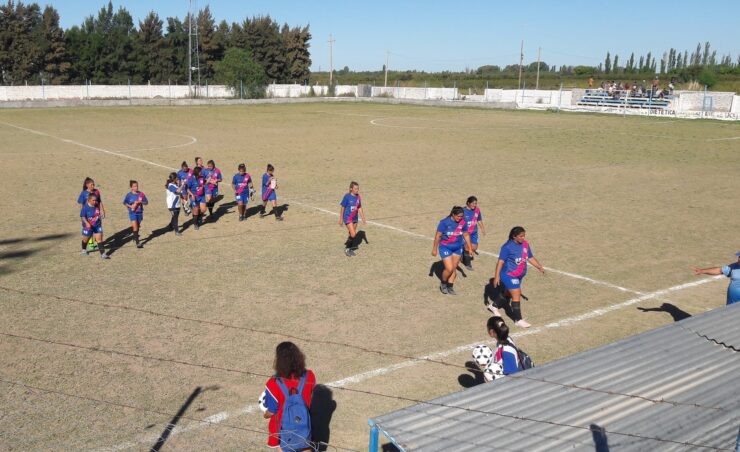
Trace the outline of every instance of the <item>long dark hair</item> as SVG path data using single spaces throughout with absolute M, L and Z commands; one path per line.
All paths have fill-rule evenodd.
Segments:
M 498 343 L 508 343 L 509 329 L 502 317 L 497 316 L 493 316 L 488 319 L 487 325 L 488 331 L 493 330 L 496 335 Z
M 174 183 L 177 179 L 177 173 L 173 172 L 171 172 L 168 177 L 168 179 L 165 185 L 165 188 L 169 188 L 169 184 L 172 183 Z
M 472 203 L 477 201 L 477 197 L 475 196 L 471 196 L 467 198 L 466 205 L 468 205 Z
M 517 236 L 524 232 L 526 232 L 524 228 L 520 226 L 516 226 L 511 229 L 511 230 L 509 234 L 509 240 L 512 240 Z
M 463 207 L 459 206 L 454 206 L 451 210 L 451 211 L 449 216 L 451 217 L 455 215 L 463 214 L 464 212 L 464 211 Z
M 93 182 L 94 184 L 94 180 L 92 178 L 88 177 L 87 176 L 84 180 L 82 190 L 87 190 L 87 186 L 89 182 Z
M 306 372 L 305 356 L 298 346 L 291 342 L 287 341 L 279 343 L 276 349 L 276 353 L 274 363 L 274 369 L 277 377 L 288 378 L 292 376 L 300 377 Z
M 197 166 L 195 167 L 194 167 L 192 171 L 193 171 L 193 175 L 197 180 L 200 176 L 201 170 L 201 167 Z

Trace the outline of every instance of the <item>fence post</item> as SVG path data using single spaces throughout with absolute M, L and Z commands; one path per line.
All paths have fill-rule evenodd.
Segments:
M 243 82 L 244 81 L 240 80 L 240 100 L 243 99 Z
M 561 82 L 559 90 L 559 96 L 557 112 L 559 112 L 561 107 L 562 95 L 562 82 Z
M 206 99 L 210 98 L 209 97 L 209 88 L 208 81 L 206 78 Z
M 379 442 L 379 430 L 377 426 L 371 419 L 368 422 L 370 426 L 370 433 L 368 449 L 369 452 L 378 452 Z
M 42 78 L 41 77 L 42 94 L 42 100 L 45 100 L 45 88 L 44 79 Z

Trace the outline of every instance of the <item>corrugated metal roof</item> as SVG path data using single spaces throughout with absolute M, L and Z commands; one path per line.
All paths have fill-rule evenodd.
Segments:
M 381 416 L 371 421 L 403 450 L 479 451 L 484 450 L 548 451 L 568 449 L 581 450 L 694 450 L 704 447 L 734 450 L 740 424 L 740 341 L 740 303 L 704 313 L 664 327 L 581 353 L 486 384 L 481 385 Z M 597 428 L 606 429 L 605 440 Z

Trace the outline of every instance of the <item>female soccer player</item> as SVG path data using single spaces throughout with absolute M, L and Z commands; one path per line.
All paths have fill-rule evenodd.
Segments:
M 186 161 L 181 162 L 181 169 L 177 172 L 177 176 L 178 184 L 181 189 L 180 195 L 182 207 L 186 215 L 190 215 L 191 211 L 188 200 L 187 195 L 187 179 L 192 173 Z
M 467 231 L 470 236 L 470 241 L 472 245 L 472 249 L 465 249 L 462 260 L 465 267 L 469 270 L 473 271 L 472 263 L 473 257 L 478 247 L 478 228 L 484 236 L 486 233 L 485 227 L 482 221 L 482 215 L 478 206 L 478 202 L 476 196 L 470 196 L 466 202 L 466 206 L 464 209 L 464 217 L 466 224 Z
M 194 229 L 198 230 L 201 224 L 203 215 L 205 208 L 205 182 L 201 174 L 201 168 L 196 166 L 193 170 L 192 175 L 188 178 L 187 182 L 190 204 L 192 209 Z
M 509 240 L 501 246 L 494 277 L 494 287 L 498 287 L 502 282 L 507 290 L 511 298 L 511 306 L 514 320 L 516 325 L 523 328 L 532 326 L 522 318 L 521 309 L 521 283 L 527 271 L 527 265 L 530 261 L 543 275 L 546 271 L 534 256 L 530 246 L 525 239 L 526 235 L 525 228 L 516 225 L 509 233 Z
M 138 182 L 134 180 L 130 180 L 130 192 L 124 197 L 123 204 L 127 207 L 132 228 L 134 238 L 137 248 L 144 248 L 140 241 L 139 232 L 140 227 L 143 217 L 144 206 L 148 204 L 148 200 L 143 192 L 139 191 Z
M 236 201 L 239 214 L 239 221 L 243 221 L 246 217 L 246 210 L 248 202 L 254 191 L 251 175 L 246 172 L 246 166 L 243 162 L 238 165 L 238 173 L 233 176 L 232 181 L 232 188 L 234 191 Z
M 292 342 L 283 342 L 277 345 L 274 363 L 275 375 L 267 381 L 266 387 L 259 400 L 259 405 L 264 417 L 269 420 L 269 432 L 268 447 L 279 447 L 283 451 L 302 451 L 311 449 L 311 438 L 310 425 L 307 418 L 311 404 L 312 395 L 316 382 L 315 374 L 306 368 L 305 361 L 305 356 L 299 348 Z M 289 395 L 299 394 L 304 402 L 300 406 L 292 405 L 293 419 L 287 419 L 290 429 L 281 431 L 281 427 L 287 426 L 282 421 L 284 407 Z
M 100 210 L 100 218 L 105 219 L 105 210 L 100 192 L 95 186 L 94 180 L 90 177 L 86 177 L 83 183 L 82 191 L 78 197 L 77 203 L 81 209 L 87 202 L 87 200 L 90 194 L 94 194 L 96 201 L 96 205 Z M 91 235 L 88 242 L 91 250 L 98 245 L 94 238 Z
M 276 220 L 281 221 L 283 220 L 282 216 L 277 208 L 277 197 L 276 190 L 278 187 L 277 180 L 274 176 L 274 166 L 268 163 L 266 171 L 262 178 L 262 197 L 263 203 L 260 214 L 261 219 L 266 216 L 266 206 L 269 200 L 272 205 L 272 210 L 275 214 Z
M 692 269 L 696 275 L 704 274 L 711 275 L 719 275 L 723 274 L 731 280 L 727 290 L 727 300 L 726 304 L 728 305 L 740 302 L 740 251 L 736 253 L 737 261 L 721 267 L 697 268 Z
M 165 185 L 166 191 L 166 204 L 171 216 L 170 229 L 175 232 L 175 235 L 180 236 L 181 234 L 178 227 L 178 221 L 181 205 L 181 199 L 183 188 L 178 182 L 178 174 L 173 172 L 169 176 Z
M 94 237 L 98 244 L 98 249 L 101 254 L 101 258 L 105 259 L 109 259 L 109 255 L 104 252 L 103 243 L 102 211 L 99 206 L 98 197 L 93 193 L 88 193 L 86 202 L 82 205 L 80 213 L 80 218 L 82 222 L 82 255 L 85 256 L 88 254 L 87 247 L 90 238 Z
M 355 256 L 354 250 L 358 247 L 358 232 L 357 228 L 358 220 L 358 215 L 364 225 L 366 222 L 364 212 L 359 193 L 359 183 L 352 181 L 349 187 L 349 193 L 345 194 L 340 204 L 340 226 L 345 225 L 348 231 L 349 235 L 345 243 L 345 254 L 348 256 Z
M 470 238 L 468 233 L 465 229 L 465 225 L 463 208 L 459 206 L 454 206 L 451 211 L 449 216 L 441 220 L 438 225 L 433 244 L 432 256 L 437 256 L 438 251 L 444 266 L 441 280 L 440 290 L 443 294 L 456 295 L 453 285 L 456 278 L 457 268 L 460 262 L 464 246 L 471 248 Z
M 209 212 L 209 221 L 213 214 L 213 210 L 218 194 L 218 185 L 222 180 L 222 174 L 220 170 L 216 168 L 214 160 L 209 160 L 205 169 L 201 171 L 201 174 L 204 179 L 206 184 L 205 195 L 206 205 Z
M 496 375 L 494 378 L 505 375 L 509 375 L 518 372 L 520 369 L 518 354 L 513 342 L 509 336 L 509 329 L 502 317 L 493 316 L 488 319 L 487 323 L 488 335 L 497 340 L 496 349 L 493 359 L 493 363 L 499 365 L 501 369 L 501 375 Z

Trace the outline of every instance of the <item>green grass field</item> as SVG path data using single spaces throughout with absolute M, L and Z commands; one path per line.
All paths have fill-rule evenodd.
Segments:
M 691 315 L 724 305 L 726 280 L 695 278 L 689 267 L 726 264 L 740 248 L 737 231 L 740 125 L 732 123 L 629 117 L 355 104 L 312 104 L 215 107 L 0 110 L 0 156 L 5 167 L 3 215 L 0 221 L 0 450 L 146 450 L 154 446 L 180 409 L 185 409 L 161 450 L 255 450 L 266 444 L 266 423 L 254 405 L 270 372 L 275 344 L 291 339 L 302 348 L 322 387 L 319 407 L 330 420 L 329 443 L 340 449 L 366 449 L 367 418 L 460 389 L 471 353 L 464 345 L 486 340 L 483 291 L 495 267 L 495 255 L 511 227 L 522 224 L 538 259 L 549 269 L 544 277 L 534 271 L 525 279 L 523 312 L 534 328 L 512 331 L 538 365 L 672 322 L 668 312 L 640 312 L 669 303 Z M 284 222 L 255 216 L 238 223 L 227 183 L 218 221 L 176 237 L 171 233 L 155 236 L 141 250 L 128 243 L 114 252 L 110 261 L 79 255 L 79 211 L 75 202 L 85 176 L 95 178 L 106 206 L 105 235 L 110 237 L 130 226 L 122 200 L 133 178 L 150 199 L 141 235 L 145 238 L 168 223 L 163 191 L 169 168 L 198 155 L 215 160 L 228 181 L 241 161 L 256 178 L 268 163 L 275 164 L 281 203 L 287 204 Z M 438 221 L 470 195 L 477 195 L 487 228 L 473 272 L 457 277 L 457 298 L 440 295 L 437 280 L 430 275 L 432 238 Z M 343 255 L 344 232 L 335 213 L 351 179 L 359 182 L 368 219 L 367 240 L 353 259 Z M 199 386 L 202 390 L 186 408 L 186 400 Z

